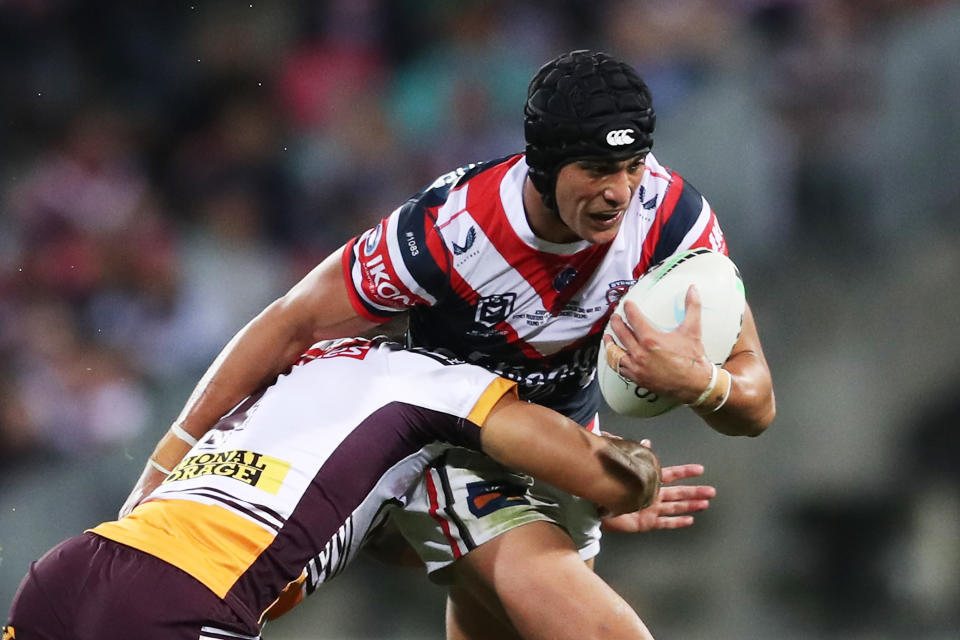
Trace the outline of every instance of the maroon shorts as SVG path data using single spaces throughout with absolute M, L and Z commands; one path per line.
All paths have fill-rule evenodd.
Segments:
M 15 640 L 194 640 L 253 640 L 260 637 L 255 623 L 241 621 L 225 603 L 201 583 L 179 569 L 148 554 L 90 533 L 86 533 L 61 543 L 31 565 L 15 596 L 11 608 L 7 632 Z

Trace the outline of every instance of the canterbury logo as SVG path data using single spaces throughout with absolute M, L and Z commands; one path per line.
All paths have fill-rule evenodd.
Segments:
M 607 133 L 606 138 L 607 144 L 611 146 L 620 146 L 632 144 L 635 140 L 633 136 L 634 130 L 632 129 L 622 129 L 618 130 L 613 130 Z

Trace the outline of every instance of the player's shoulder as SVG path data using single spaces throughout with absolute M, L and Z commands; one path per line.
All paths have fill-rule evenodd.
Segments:
M 637 203 L 642 209 L 656 212 L 661 218 L 671 218 L 675 212 L 681 211 L 694 216 L 698 215 L 707 204 L 701 192 L 685 177 L 675 170 L 661 163 L 651 152 L 646 158 L 644 175 L 637 192 Z
M 473 182 L 499 181 L 506 170 L 513 166 L 523 158 L 522 154 L 515 154 L 486 161 L 470 163 L 443 174 L 411 198 L 411 203 L 426 207 L 438 206 L 448 199 L 451 192 L 464 187 Z

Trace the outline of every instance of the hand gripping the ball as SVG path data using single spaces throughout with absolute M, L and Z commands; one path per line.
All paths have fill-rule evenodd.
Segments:
M 620 375 L 629 379 L 637 385 L 686 404 L 697 399 L 710 382 L 712 365 L 705 353 L 701 338 L 701 300 L 695 284 L 687 289 L 685 300 L 685 314 L 681 323 L 671 331 L 660 331 L 651 325 L 633 301 L 627 301 L 623 308 L 629 325 L 617 315 L 612 316 L 610 324 L 622 348 L 608 335 L 604 336 L 608 364 Z

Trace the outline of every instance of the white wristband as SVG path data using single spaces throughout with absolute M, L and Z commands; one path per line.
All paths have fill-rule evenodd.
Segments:
M 715 364 L 711 363 L 712 369 L 710 380 L 707 386 L 700 396 L 696 400 L 689 404 L 690 407 L 697 407 L 704 403 L 714 390 L 717 381 L 720 368 Z
M 160 472 L 166 475 L 170 475 L 172 471 L 165 468 L 158 463 L 152 458 L 148 458 L 148 464 L 155 469 Z
M 174 423 L 170 428 L 170 430 L 173 434 L 175 436 L 192 447 L 198 445 L 198 440 L 185 430 L 178 424 Z
M 732 376 L 729 372 L 724 370 L 728 378 L 728 382 L 726 390 L 721 400 L 717 406 L 712 409 L 709 413 L 713 413 L 717 411 L 723 407 L 727 401 L 730 395 L 732 388 Z

